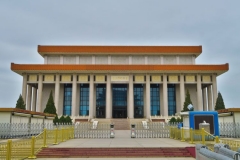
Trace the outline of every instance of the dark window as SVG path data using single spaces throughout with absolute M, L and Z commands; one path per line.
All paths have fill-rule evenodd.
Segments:
M 81 84 L 80 87 L 80 104 L 79 115 L 84 116 L 90 115 L 89 114 L 89 84 Z
M 64 84 L 64 98 L 63 111 L 63 115 L 67 115 L 71 116 L 72 100 L 72 84 Z
M 106 102 L 106 84 L 97 84 L 96 89 L 96 117 L 99 118 L 105 118 Z
M 144 93 L 143 86 L 142 84 L 134 84 L 134 118 L 143 118 L 144 113 L 143 115 L 144 101 L 144 95 L 143 97 Z
M 168 86 L 168 115 L 170 116 L 175 115 L 176 111 L 176 99 L 175 92 L 176 92 L 175 88 L 175 84 L 168 84 L 167 88 Z
M 150 87 L 150 98 L 151 98 L 150 102 L 151 110 L 151 114 L 152 116 L 159 115 L 160 115 L 160 89 L 158 84 L 151 84 Z
M 112 84 L 112 117 L 115 118 L 126 118 L 127 116 L 127 85 L 125 84 Z

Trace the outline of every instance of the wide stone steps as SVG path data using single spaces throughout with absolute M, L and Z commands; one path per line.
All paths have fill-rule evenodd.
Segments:
M 97 157 L 95 158 L 102 157 L 107 157 L 105 158 L 112 157 L 120 157 L 118 158 L 125 157 L 176 157 L 192 157 L 192 156 L 187 148 L 182 148 L 178 147 L 180 148 L 45 148 L 42 150 L 37 154 L 37 158 L 78 158 Z
M 117 130 L 130 130 L 130 124 L 128 119 L 113 119 L 112 118 L 111 123 L 114 124 L 114 129 Z

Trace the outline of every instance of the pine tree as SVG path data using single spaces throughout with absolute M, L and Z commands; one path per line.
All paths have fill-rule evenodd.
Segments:
M 175 123 L 177 121 L 175 117 L 173 117 L 168 121 L 171 123 Z
M 182 116 L 181 118 L 179 118 L 181 117 L 177 117 L 176 122 L 183 122 Z
M 221 94 L 222 93 L 218 92 L 218 95 L 215 106 L 215 110 L 225 109 L 225 105 Z
M 57 114 L 53 120 L 54 125 L 57 125 L 55 124 L 59 123 L 59 119 Z
M 49 97 L 46 107 L 44 110 L 44 113 L 55 114 L 56 116 L 56 110 L 53 98 L 52 93 L 52 92 L 51 90 Z
M 72 118 L 71 120 L 70 116 L 67 116 L 65 119 L 66 123 L 71 124 L 72 124 Z
M 59 120 L 59 123 L 64 124 L 66 123 L 66 118 L 62 115 Z
M 21 94 L 20 95 L 18 99 L 16 104 L 16 108 L 23 109 L 25 110 L 26 109 L 25 106 L 24 101 Z
M 188 89 L 187 91 L 184 104 L 182 112 L 183 111 L 184 112 L 185 111 L 189 111 L 188 106 L 189 104 L 193 104 L 192 103 L 190 96 L 189 91 Z

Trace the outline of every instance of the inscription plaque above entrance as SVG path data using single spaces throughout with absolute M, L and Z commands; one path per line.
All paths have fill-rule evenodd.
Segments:
M 116 81 L 120 82 L 118 81 L 125 82 L 123 81 L 128 82 L 129 80 L 129 76 L 111 76 L 111 80 L 112 82 Z

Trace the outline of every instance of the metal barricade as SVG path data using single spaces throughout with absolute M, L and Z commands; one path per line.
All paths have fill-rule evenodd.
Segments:
M 226 123 L 219 123 L 220 135 L 220 137 L 231 138 L 240 138 L 240 123 L 228 122 L 224 122 Z
M 146 124 L 140 123 L 134 124 L 135 126 L 134 130 L 135 136 L 135 138 L 169 138 L 170 136 L 170 127 L 167 123 L 159 122 L 150 122 L 148 123 L 144 123 Z M 131 132 L 133 133 L 132 130 Z
M 98 124 L 97 127 L 92 128 L 92 123 L 86 122 L 82 123 L 79 123 L 74 125 L 75 129 L 74 130 L 74 137 L 77 138 L 110 138 L 111 136 L 111 127 L 109 123 Z

